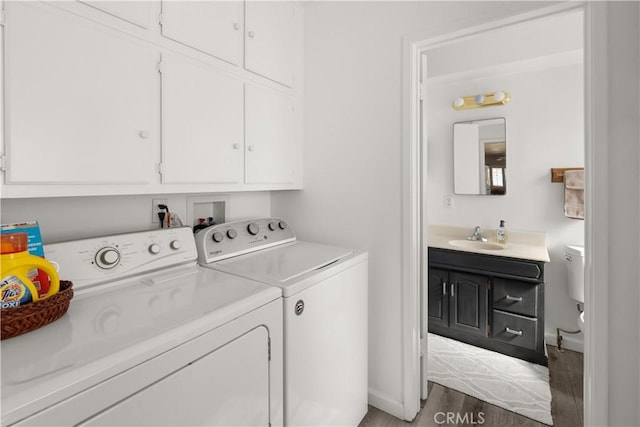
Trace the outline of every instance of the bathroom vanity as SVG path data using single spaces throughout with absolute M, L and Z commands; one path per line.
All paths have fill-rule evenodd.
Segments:
M 544 337 L 544 268 L 549 259 L 543 233 L 524 233 L 510 237 L 514 240 L 503 246 L 490 241 L 465 244 L 465 239 L 460 233 L 469 233 L 468 229 L 455 229 L 451 227 L 430 227 L 428 258 L 428 328 L 430 332 L 539 364 L 547 365 Z M 487 236 L 496 235 L 494 230 L 486 232 Z

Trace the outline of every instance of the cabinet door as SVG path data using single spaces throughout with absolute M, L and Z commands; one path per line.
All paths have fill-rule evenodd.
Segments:
M 158 140 L 158 117 L 154 115 L 158 94 L 157 56 L 153 50 L 125 36 L 48 5 L 33 2 L 6 2 L 6 63 L 7 154 L 8 160 L 7 183 L 37 184 L 143 184 L 155 179 L 154 166 Z
M 162 183 L 239 183 L 242 177 L 243 101 L 243 83 L 239 80 L 219 73 L 205 66 L 174 55 L 163 55 L 162 66 Z
M 449 324 L 451 329 L 479 336 L 487 336 L 488 294 L 488 277 L 458 272 L 450 272 L 450 322 Z
M 246 85 L 245 104 L 245 142 L 246 146 L 245 165 L 245 180 L 247 184 L 290 184 L 295 182 L 299 162 L 298 145 L 295 138 L 294 113 L 294 102 L 291 96 L 268 89 L 251 85 Z
M 433 326 L 448 327 L 449 321 L 449 315 L 448 288 L 447 280 L 448 278 L 448 271 L 433 268 L 429 268 L 428 285 L 428 321 L 430 331 Z
M 295 33 L 295 6 L 293 2 L 289 1 L 264 2 L 260 1 L 247 1 L 245 8 L 245 69 L 290 87 L 293 85 L 293 75 L 295 52 L 294 40 L 300 36 Z
M 159 8 L 159 2 L 154 0 L 136 1 L 91 0 L 81 1 L 81 2 L 114 16 L 145 29 L 149 29 L 158 24 L 157 20 Z
M 162 2 L 162 35 L 168 38 L 199 50 L 235 65 L 239 65 L 242 58 L 243 36 L 243 1 L 179 1 L 171 0 Z

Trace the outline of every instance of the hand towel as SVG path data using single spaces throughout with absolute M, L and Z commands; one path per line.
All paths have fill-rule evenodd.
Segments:
M 564 184 L 565 188 L 564 197 L 564 213 L 566 217 L 577 219 L 584 219 L 584 170 L 566 170 L 564 174 Z

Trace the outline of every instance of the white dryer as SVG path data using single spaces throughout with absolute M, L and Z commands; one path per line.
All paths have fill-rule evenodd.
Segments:
M 59 265 L 61 278 L 74 281 L 75 296 L 66 315 L 55 322 L 32 332 L 2 341 L 2 383 L 2 425 L 47 425 L 178 426 L 182 425 L 267 426 L 283 424 L 283 398 L 282 311 L 281 292 L 265 284 L 197 266 L 193 232 L 187 227 L 109 236 L 49 245 L 45 247 L 46 258 Z
M 261 218 L 220 224 L 199 231 L 196 236 L 199 264 L 216 270 L 262 282 L 282 290 L 283 300 L 285 374 L 284 379 L 284 424 L 290 426 L 354 426 L 359 424 L 368 410 L 367 354 L 368 314 L 368 254 L 333 246 L 298 241 L 293 230 L 284 220 L 277 218 Z

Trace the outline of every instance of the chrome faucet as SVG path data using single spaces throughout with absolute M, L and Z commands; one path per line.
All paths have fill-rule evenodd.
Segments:
M 483 237 L 479 226 L 475 226 L 473 233 L 471 236 L 467 237 L 467 240 L 476 241 L 487 242 L 487 238 Z

